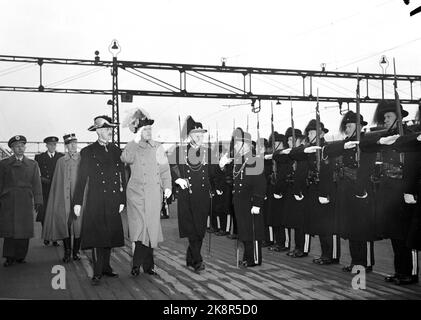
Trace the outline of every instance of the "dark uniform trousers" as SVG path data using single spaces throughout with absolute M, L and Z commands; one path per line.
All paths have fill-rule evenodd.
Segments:
M 335 259 L 339 260 L 340 258 L 340 247 L 341 249 L 340 241 L 340 237 L 336 235 L 329 235 L 325 236 L 319 236 L 319 238 L 321 246 L 321 253 L 322 251 L 321 257 L 325 259 Z
M 141 264 L 145 272 L 152 270 L 154 267 L 153 248 L 150 247 L 150 242 L 148 246 L 144 245 L 141 241 L 136 241 L 135 244 L 135 249 L 133 257 L 133 267 L 139 267 Z
M 93 268 L 94 276 L 101 276 L 105 272 L 112 272 L 112 269 L 110 265 L 111 248 L 93 248 L 92 251 L 93 264 Z
M 351 258 L 352 259 L 351 264 L 354 265 L 360 265 L 366 267 L 374 266 L 375 262 L 374 257 L 374 241 L 359 241 L 349 240 L 349 246 Z
M 291 230 L 282 226 L 275 226 L 277 227 L 272 226 L 273 235 L 273 239 L 269 239 L 272 241 L 272 240 L 277 244 L 285 247 L 290 248 L 291 236 Z
M 195 267 L 202 263 L 203 259 L 201 255 L 201 246 L 202 248 L 203 239 L 199 237 L 195 238 L 188 238 L 189 244 L 186 255 L 186 261 L 188 265 L 191 265 Z
M 27 255 L 29 243 L 29 239 L 22 239 L 4 238 L 3 249 L 3 257 L 6 258 L 17 260 L 21 260 L 25 259 L 26 255 Z
M 255 250 L 253 245 L 253 241 L 244 241 L 244 250 L 243 261 L 246 261 L 248 265 L 256 264 L 260 265 L 262 262 L 262 242 L 260 241 L 255 241 L 257 244 L 257 249 L 256 251 L 257 257 L 255 257 Z
M 294 235 L 295 245 L 295 250 L 299 250 L 303 252 L 304 253 L 309 253 L 311 245 L 311 238 L 309 234 L 305 234 L 302 229 L 294 229 L 295 233 Z
M 406 241 L 398 239 L 391 239 L 392 246 L 394 253 L 394 265 L 396 274 L 408 276 L 418 276 L 419 272 L 418 263 L 418 253 L 416 250 L 412 250 L 406 246 Z

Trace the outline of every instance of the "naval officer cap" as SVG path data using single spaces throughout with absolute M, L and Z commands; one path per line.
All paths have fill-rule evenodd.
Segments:
M 46 137 L 43 141 L 45 143 L 57 143 L 59 140 L 59 138 L 55 136 L 48 136 L 50 137 Z
M 97 129 L 106 128 L 114 128 L 118 126 L 118 123 L 113 123 L 111 118 L 110 117 L 105 115 L 101 115 L 94 118 L 94 124 L 87 129 L 90 131 L 96 131 Z
M 12 148 L 14 144 L 20 142 L 26 144 L 27 140 L 25 136 L 21 135 L 17 135 L 9 139 L 8 144 L 9 148 Z

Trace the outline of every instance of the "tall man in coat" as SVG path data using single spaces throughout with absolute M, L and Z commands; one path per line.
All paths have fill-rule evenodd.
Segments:
M 43 153 L 39 154 L 35 156 L 35 161 L 37 161 L 41 172 L 41 177 L 43 196 L 43 201 L 44 205 L 38 213 L 37 216 L 36 221 L 41 222 L 42 226 L 44 226 L 45 213 L 47 205 L 51 187 L 53 177 L 55 170 L 56 164 L 59 158 L 61 158 L 64 154 L 56 151 L 57 143 L 59 141 L 58 137 L 51 136 L 44 139 L 44 143 L 46 143 L 47 151 Z M 44 244 L 49 246 L 49 241 L 44 238 Z M 58 246 L 58 242 L 54 241 L 52 246 Z
M 124 166 L 120 159 L 121 149 L 110 142 L 113 130 L 118 124 L 113 123 L 109 116 L 99 116 L 94 119 L 94 124 L 87 130 L 96 132 L 98 136 L 97 141 L 81 150 L 81 160 L 74 200 L 74 211 L 76 216 L 80 216 L 81 206 L 85 205 L 83 214 L 81 236 L 81 249 L 92 249 L 93 271 L 92 285 L 98 285 L 102 276 L 117 277 L 110 265 L 111 248 L 124 246 L 124 237 L 122 223 L 119 213 L 123 210 L 125 203 L 125 175 Z
M 51 185 L 51 189 L 45 215 L 44 226 L 42 234 L 43 239 L 50 241 L 63 240 L 64 253 L 63 262 L 66 263 L 70 262 L 72 251 L 71 237 L 73 236 L 73 260 L 77 261 L 80 260 L 79 254 L 81 226 L 82 216 L 76 217 L 73 211 L 73 201 L 80 162 L 80 153 L 77 152 L 77 139 L 75 134 L 71 133 L 63 137 L 67 151 L 65 155 L 58 160 Z
M 40 175 L 38 163 L 24 156 L 26 140 L 24 136 L 18 135 L 11 138 L 8 143 L 14 154 L 10 157 L 0 162 L 0 237 L 4 238 L 3 249 L 3 255 L 6 259 L 4 266 L 7 267 L 15 263 L 23 263 L 28 251 L 29 239 L 33 237 L 34 231 L 33 214 L 34 210 L 39 211 L 43 202 Z
M 263 157 L 255 157 L 252 153 L 252 146 L 251 135 L 238 127 L 234 132 L 234 159 L 228 159 L 226 156 L 221 159 L 219 165 L 221 169 L 234 160 L 233 175 L 233 199 L 234 209 L 237 215 L 238 231 L 238 239 L 244 243 L 244 253 L 242 261 L 239 262 L 242 267 L 253 267 L 262 264 L 262 258 L 261 245 L 265 237 L 264 230 L 263 206 L 266 189 L 266 181 L 264 173 L 264 161 Z
M 188 115 L 181 134 L 188 137 L 188 146 L 182 145 L 177 147 L 171 157 L 171 171 L 172 179 L 176 186 L 178 213 L 179 234 L 181 238 L 188 237 L 189 244 L 186 255 L 186 263 L 187 267 L 193 267 L 196 273 L 206 269 L 201 254 L 201 249 L 206 230 L 208 216 L 210 208 L 210 196 L 214 186 L 213 177 L 214 167 L 211 163 L 211 149 L 203 145 L 204 133 L 208 131 L 202 128 L 202 124 L 196 121 Z
M 153 249 L 157 247 L 159 242 L 163 242 L 160 213 L 163 197 L 168 198 L 172 195 L 171 186 L 171 175 L 167 157 L 161 144 L 152 140 L 152 124 L 155 122 L 149 117 L 145 111 L 137 109 L 133 115 L 129 115 L 128 125 L 131 131 L 136 134 L 135 139 L 127 144 L 121 156 L 121 160 L 130 166 L 131 175 L 127 187 L 127 211 L 130 240 L 135 243 L 135 248 L 133 257 L 132 276 L 138 276 L 140 272 L 140 265 L 142 265 L 144 273 L 152 275 L 157 274 L 154 270 Z

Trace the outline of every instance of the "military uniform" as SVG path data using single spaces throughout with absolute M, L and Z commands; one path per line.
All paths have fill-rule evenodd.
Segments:
M 38 210 L 43 204 L 40 174 L 38 164 L 33 160 L 29 159 L 24 156 L 20 160 L 14 155 L 6 159 L 3 159 L 0 163 L 0 237 L 4 238 L 3 249 L 3 255 L 6 259 L 5 266 L 10 266 L 15 262 L 22 263 L 27 255 L 29 240 L 34 234 L 33 214 L 35 205 Z M 15 143 L 21 141 L 26 143 L 26 138 L 22 136 L 15 136 L 9 140 L 9 148 Z
M 50 191 L 57 160 L 65 155 L 59 152 L 55 152 L 53 156 L 47 151 L 40 154 L 35 155 L 35 160 L 38 164 L 40 169 L 43 195 L 43 199 L 44 205 L 42 209 L 37 215 L 36 221 L 41 222 L 42 226 L 44 224 L 45 214 L 46 208 L 48 201 Z M 58 138 L 54 137 L 49 137 L 43 140 L 45 143 L 52 142 L 58 142 Z

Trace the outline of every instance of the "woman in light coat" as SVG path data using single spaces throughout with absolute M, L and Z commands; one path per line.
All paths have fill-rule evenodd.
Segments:
M 140 267 L 141 263 L 145 273 L 155 275 L 153 256 L 153 251 L 163 239 L 160 216 L 163 192 L 166 198 L 171 197 L 171 176 L 168 161 L 164 149 L 162 145 L 151 139 L 152 125 L 154 121 L 146 116 L 142 110 L 138 109 L 133 115 L 129 116 L 128 125 L 131 131 L 137 134 L 135 139 L 127 144 L 121 156 L 121 160 L 130 166 L 131 175 L 127 187 L 127 209 L 129 232 L 130 240 L 135 243 L 135 248 L 133 258 L 132 275 L 137 276 L 140 272 Z

